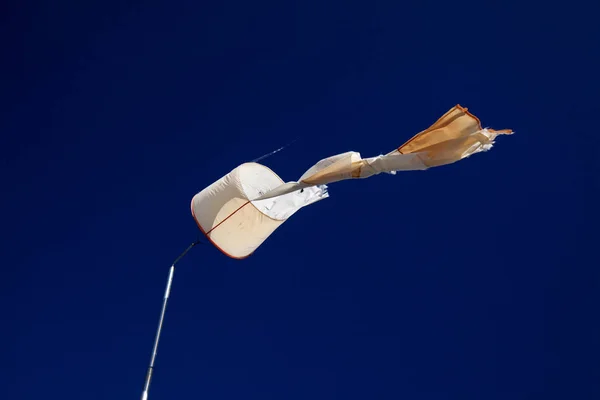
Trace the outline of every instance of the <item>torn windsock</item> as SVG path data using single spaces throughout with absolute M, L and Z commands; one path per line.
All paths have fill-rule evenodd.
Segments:
M 327 184 L 343 180 L 367 178 L 380 173 L 394 173 L 398 171 L 422 170 L 455 162 L 479 152 L 489 150 L 499 134 L 512 134 L 511 130 L 495 130 L 482 127 L 479 119 L 457 104 L 429 128 L 416 135 L 403 145 L 385 155 L 362 159 L 360 153 L 351 151 L 323 159 L 310 168 L 296 181 L 284 183 L 278 175 L 268 168 L 258 163 L 244 163 L 195 195 L 192 200 L 191 209 L 198 226 L 211 242 L 225 254 L 233 258 L 245 258 L 251 254 L 288 218 L 303 207 L 328 197 Z

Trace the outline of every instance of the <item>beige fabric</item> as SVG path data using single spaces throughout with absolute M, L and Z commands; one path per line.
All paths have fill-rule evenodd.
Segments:
M 331 157 L 320 161 L 301 177 L 301 182 L 310 185 L 324 184 L 346 179 L 350 179 L 354 177 L 361 165 L 361 158 L 359 153 L 355 152 L 349 152 Z
M 199 227 L 216 247 L 232 258 L 244 258 L 251 254 L 288 218 L 303 207 L 328 197 L 327 184 L 348 179 L 360 179 L 383 173 L 394 174 L 398 171 L 422 170 L 455 162 L 492 147 L 497 136 L 501 134 L 512 134 L 511 130 L 496 131 L 482 128 L 480 120 L 458 104 L 451 109 L 430 127 L 416 135 L 400 147 L 385 155 L 362 159 L 360 153 L 351 151 L 335 155 L 321 160 L 305 172 L 299 180 L 285 183 L 271 169 L 256 163 L 244 163 L 197 194 L 192 200 L 192 213 Z
M 225 254 L 233 258 L 242 258 L 246 257 L 283 222 L 270 219 L 251 205 L 240 179 L 240 171 L 245 167 L 241 165 L 196 195 L 192 200 L 192 213 L 200 229 L 215 246 Z M 281 182 L 274 179 L 268 179 L 269 175 L 265 173 L 266 179 L 263 183 L 263 189 L 268 190 L 277 187 Z M 267 185 L 271 183 L 271 188 Z
M 283 181 L 271 169 L 256 163 L 244 163 L 194 196 L 191 203 L 192 214 L 199 228 L 214 245 L 225 254 L 233 258 L 246 258 L 288 218 L 302 207 L 327 197 L 328 193 L 321 187 L 308 188 L 300 193 L 291 193 L 272 199 L 253 201 L 257 197 L 282 185 Z
M 360 153 L 352 151 L 332 156 L 321 160 L 303 174 L 298 182 L 289 182 L 268 193 L 264 194 L 260 198 L 276 197 L 312 185 L 327 185 L 341 180 L 366 178 L 381 173 L 387 173 L 394 174 L 398 171 L 423 170 L 430 168 L 453 163 L 478 152 L 489 150 L 493 146 L 494 140 L 499 134 L 512 134 L 511 130 L 496 131 L 492 129 L 483 129 L 478 118 L 469 113 L 467 109 L 457 105 L 451 109 L 430 127 L 416 135 L 403 145 L 387 154 L 362 160 Z
M 491 129 L 483 129 L 479 119 L 462 106 L 456 105 L 439 119 L 432 126 L 416 135 L 392 153 L 397 152 L 401 154 L 419 153 L 422 160 L 429 167 L 439 166 L 458 161 L 480 151 L 490 150 L 494 140 L 498 134 L 512 134 L 511 130 L 507 129 L 498 131 Z

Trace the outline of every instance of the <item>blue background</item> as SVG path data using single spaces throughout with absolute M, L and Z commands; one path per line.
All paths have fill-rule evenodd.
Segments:
M 395 2 L 239 1 L 177 1 L 13 2 L 0 9 L 2 75 L 0 112 L 2 272 L 2 399 L 136 399 L 141 394 L 169 265 L 199 234 L 189 210 L 193 195 L 237 166 L 299 138 L 292 146 L 262 161 L 287 181 L 294 180 L 321 158 L 354 149 L 366 157 L 391 151 L 458 103 L 469 108 L 487 127 L 515 129 L 514 136 L 500 137 L 493 150 L 445 167 L 332 184 L 329 198 L 297 213 L 245 261 L 230 260 L 210 245 L 199 246 L 178 264 L 149 399 L 597 399 L 600 394 L 597 239 L 598 205 L 599 26 L 590 2 Z

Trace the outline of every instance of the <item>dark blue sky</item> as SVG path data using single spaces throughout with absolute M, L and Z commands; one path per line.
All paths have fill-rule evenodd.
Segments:
M 60 1 L 5 3 L 0 11 L 2 76 L 0 80 L 2 288 L 5 316 L 2 328 L 1 399 L 136 399 L 140 396 L 170 262 L 199 234 L 189 209 L 192 195 L 241 164 L 299 137 L 291 147 L 263 161 L 285 180 L 294 180 L 319 159 L 353 149 L 369 157 L 391 151 L 460 102 L 491 128 L 512 128 L 517 134 L 499 138 L 493 150 L 443 168 L 331 184 L 330 198 L 300 211 L 281 227 L 248 260 L 231 260 L 209 245 L 197 247 L 178 265 L 149 399 L 461 399 L 597 399 L 600 394 L 598 291 L 598 115 L 600 30 L 594 9 L 584 3 L 484 2 L 328 2 Z

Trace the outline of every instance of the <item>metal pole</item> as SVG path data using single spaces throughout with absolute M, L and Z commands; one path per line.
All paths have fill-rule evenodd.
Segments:
M 156 332 L 154 344 L 150 362 L 147 372 L 143 392 L 141 398 L 143 400 L 147 400 L 152 375 L 159 341 L 168 299 L 170 292 L 176 263 L 184 256 L 185 256 L 190 249 L 201 242 L 197 241 L 193 243 L 175 260 L 170 268 L 167 284 L 165 290 L 161 312 L 157 332 Z

